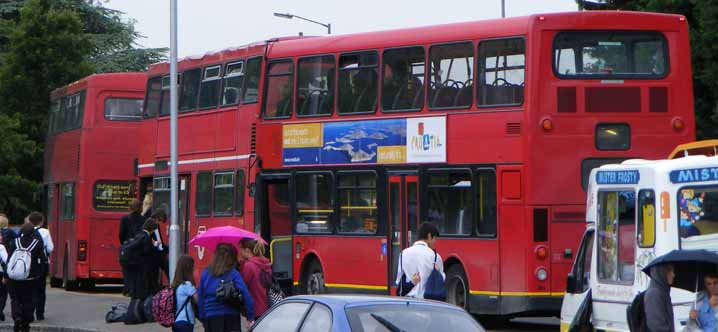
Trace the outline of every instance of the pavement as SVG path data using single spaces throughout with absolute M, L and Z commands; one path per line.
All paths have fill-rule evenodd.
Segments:
M 129 299 L 120 294 L 121 287 L 114 286 L 100 287 L 92 292 L 67 292 L 62 289 L 48 287 L 47 292 L 46 319 L 42 321 L 36 321 L 31 326 L 31 331 L 48 332 L 96 332 L 100 331 L 119 332 L 144 332 L 171 331 L 155 322 L 136 325 L 126 325 L 122 323 L 105 323 L 105 315 L 115 303 L 129 303 Z M 558 318 L 523 318 L 511 320 L 511 322 L 497 325 L 487 324 L 488 332 L 555 332 L 559 331 Z M 4 322 L 0 322 L 0 332 L 7 331 L 12 331 L 12 321 L 10 313 L 10 301 L 9 298 L 4 312 L 8 319 Z M 195 327 L 195 332 L 204 332 L 199 322 Z

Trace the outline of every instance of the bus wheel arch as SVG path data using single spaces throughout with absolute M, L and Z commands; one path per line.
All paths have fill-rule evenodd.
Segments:
M 301 293 L 306 294 L 320 294 L 326 292 L 325 281 L 323 269 L 318 257 L 314 254 L 308 254 L 305 258 L 301 266 L 302 266 L 300 273 L 301 279 L 300 278 Z
M 470 307 L 470 289 L 468 279 L 464 268 L 461 262 L 455 258 L 449 258 L 445 264 L 446 278 L 447 302 L 456 305 L 469 311 Z

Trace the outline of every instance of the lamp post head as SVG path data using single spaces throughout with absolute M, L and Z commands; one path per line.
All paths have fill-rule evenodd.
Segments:
M 295 16 L 294 15 L 287 13 L 278 13 L 276 12 L 275 11 L 274 16 L 282 18 L 291 19 Z

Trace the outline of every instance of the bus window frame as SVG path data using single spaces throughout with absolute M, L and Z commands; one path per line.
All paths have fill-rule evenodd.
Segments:
M 322 54 L 310 55 L 297 57 L 296 61 L 295 76 L 295 83 L 293 87 L 293 106 L 295 109 L 292 114 L 293 114 L 298 118 L 307 118 L 330 117 L 336 113 L 337 111 L 338 76 L 339 71 L 338 66 L 338 58 L 335 53 L 324 53 Z M 298 84 L 299 80 L 299 71 L 300 61 L 306 59 L 310 59 L 326 57 L 327 56 L 331 56 L 334 63 L 334 80 L 333 87 L 331 87 L 332 97 L 333 101 L 330 110 L 329 114 L 319 114 L 301 115 L 298 111 L 298 102 L 297 98 L 299 94 L 296 92 L 299 88 Z
M 430 111 L 470 110 L 475 103 L 476 98 L 475 94 L 476 86 L 476 56 L 477 44 L 472 40 L 460 40 L 458 41 L 444 42 L 440 43 L 430 44 L 428 48 L 428 52 L 426 54 L 426 69 L 425 69 L 427 77 L 427 89 L 425 93 L 425 107 Z M 433 65 L 431 61 L 431 52 L 434 47 L 450 46 L 452 45 L 467 44 L 467 43 L 471 45 L 471 50 L 473 59 L 470 63 L 475 67 L 472 68 L 471 79 L 474 83 L 474 87 L 471 92 L 472 95 L 471 102 L 466 106 L 432 107 L 429 103 L 430 99 L 428 95 L 429 91 L 428 87 L 431 85 L 431 74 Z
M 368 49 L 364 50 L 356 50 L 340 53 L 337 54 L 336 61 L 335 106 L 335 113 L 339 116 L 346 116 L 359 115 L 376 114 L 380 106 L 381 79 L 380 75 L 382 63 L 379 49 Z M 361 70 L 364 69 L 377 69 L 377 80 L 376 103 L 372 111 L 360 112 L 350 112 L 344 113 L 340 112 L 339 108 L 340 92 L 339 94 L 340 82 L 340 73 L 344 71 Z M 342 70 L 340 66 L 342 56 L 349 56 L 361 54 L 365 54 L 366 53 L 373 53 L 376 55 L 377 59 L 376 65 L 368 66 L 357 66 L 357 68 L 346 69 Z
M 286 58 L 273 59 L 266 61 L 265 67 L 259 70 L 265 74 L 259 76 L 263 81 L 262 101 L 261 114 L 261 118 L 267 120 L 273 120 L 290 119 L 294 113 L 294 100 L 296 73 L 296 63 L 295 58 L 291 57 Z M 267 95 L 269 91 L 269 80 L 273 77 L 281 77 L 283 76 L 290 76 L 291 88 L 291 92 L 289 97 L 292 104 L 289 111 L 289 114 L 285 116 L 276 116 L 268 117 L 266 113 L 267 101 Z M 291 73 L 286 73 L 270 75 L 269 71 L 272 64 L 280 64 L 282 63 L 290 63 L 292 66 Z
M 242 58 L 222 64 L 223 70 L 224 75 L 221 76 L 220 91 L 220 95 L 219 99 L 218 107 L 222 108 L 224 107 L 235 106 L 241 104 L 242 100 L 244 81 L 246 77 L 246 62 L 244 58 Z M 224 97 L 223 99 L 226 86 L 226 79 L 237 77 L 242 77 L 242 82 L 239 87 L 238 95 L 235 103 L 223 103 Z M 229 66 L 241 65 L 241 70 L 239 74 L 232 74 L 226 75 Z
M 474 103 L 480 111 L 484 109 L 506 107 L 522 107 L 526 102 L 526 97 L 529 66 L 529 49 L 527 46 L 526 35 L 517 35 L 513 36 L 481 39 L 477 42 L 476 47 L 475 81 L 474 84 Z M 522 86 L 524 95 L 522 102 L 514 104 L 501 104 L 483 105 L 479 104 L 478 84 L 477 84 L 479 76 L 479 69 L 484 67 L 480 64 L 479 54 L 479 48 L 482 42 L 487 42 L 501 40 L 510 40 L 512 39 L 519 39 L 523 41 L 524 45 L 524 85 Z
M 120 122 L 138 122 L 143 120 L 143 111 L 141 108 L 140 111 L 139 118 L 129 119 L 130 120 L 118 119 L 112 119 L 108 117 L 107 108 L 107 102 L 111 100 L 126 100 L 139 101 L 144 104 L 143 98 L 131 97 L 127 97 L 109 96 L 104 99 L 103 104 L 103 112 L 105 121 Z
M 430 176 L 436 174 L 446 174 L 468 172 L 471 183 L 471 187 L 468 189 L 472 206 L 471 211 L 475 214 L 476 207 L 475 200 L 476 200 L 475 179 L 474 169 L 470 167 L 457 167 L 441 168 L 433 167 L 431 168 L 426 168 L 421 174 L 421 178 L 419 179 L 420 201 L 420 220 L 428 220 L 429 202 Z M 464 239 L 475 238 L 493 239 L 488 237 L 478 237 L 475 229 L 476 225 L 476 217 L 472 215 L 471 222 L 471 228 L 469 234 L 449 234 L 440 231 L 442 238 Z M 439 186 L 435 185 L 435 188 L 450 188 L 446 186 Z M 435 222 L 431 222 L 435 224 L 440 230 L 440 226 Z M 498 227 L 498 213 L 497 215 L 497 229 Z
M 386 220 L 382 216 L 382 207 L 381 203 L 382 199 L 381 193 L 384 189 L 381 189 L 379 172 L 375 169 L 362 169 L 350 170 L 346 169 L 344 170 L 336 170 L 334 177 L 334 190 L 335 198 L 334 202 L 336 218 L 336 226 L 333 233 L 339 236 L 354 237 L 371 237 L 384 236 L 386 235 L 385 228 Z M 352 186 L 340 186 L 338 179 L 343 175 L 360 175 L 363 174 L 373 174 L 375 183 L 374 188 L 377 199 L 376 207 L 377 213 L 377 230 L 373 233 L 342 232 L 339 230 L 341 223 L 341 206 L 339 193 L 341 189 L 350 190 L 365 190 L 368 188 Z
M 212 170 L 203 170 L 197 172 L 195 176 L 194 205 L 195 218 L 212 218 L 213 206 L 214 175 Z M 209 205 L 207 209 L 207 213 L 200 214 L 197 207 L 199 203 L 199 189 L 200 191 L 199 176 L 202 175 L 209 175 L 210 185 L 209 191 L 207 192 L 209 197 Z
M 212 171 L 212 188 L 211 199 L 212 203 L 210 211 L 212 217 L 232 217 L 234 216 L 236 193 L 236 169 L 223 169 L 221 170 L 216 170 Z M 216 176 L 219 174 L 227 175 L 228 174 L 232 176 L 232 188 L 231 193 L 232 195 L 230 213 L 217 213 L 215 209 L 216 201 Z M 219 189 L 225 189 L 223 187 Z
M 158 118 L 160 110 L 161 105 L 162 89 L 162 75 L 159 75 L 148 78 L 145 89 L 145 95 L 143 100 L 142 119 L 151 119 Z M 159 85 L 160 85 L 157 104 L 157 108 L 155 113 L 153 116 L 149 116 L 147 112 L 148 107 L 148 103 L 150 91 L 150 81 L 154 80 L 158 78 L 160 82 Z
M 550 55 L 552 64 L 551 66 L 554 77 L 564 80 L 609 80 L 613 79 L 624 80 L 661 80 L 665 79 L 671 74 L 670 57 L 670 51 L 669 42 L 665 35 L 664 31 L 656 30 L 562 30 L 556 32 L 552 38 Z M 554 52 L 557 48 L 557 39 L 561 34 L 574 33 L 581 33 L 579 32 L 588 33 L 644 33 L 655 34 L 659 36 L 663 42 L 663 49 L 665 60 L 666 69 L 662 75 L 621 74 L 617 75 L 590 75 L 582 74 L 568 75 L 560 74 L 556 65 L 555 56 Z
M 196 67 L 192 68 L 189 68 L 181 72 L 181 78 L 179 83 L 177 92 L 178 96 L 178 114 L 188 113 L 196 111 L 199 101 L 200 86 L 202 81 L 202 74 L 203 72 L 201 67 Z M 184 95 L 184 86 L 186 75 L 192 72 L 199 72 L 198 79 L 196 83 L 196 90 L 194 94 L 194 105 L 191 107 L 183 107 L 182 102 L 190 96 Z
M 597 151 L 627 151 L 631 149 L 631 144 L 632 140 L 631 133 L 631 125 L 627 122 L 598 122 L 594 127 L 593 136 L 594 134 L 594 146 Z M 601 126 L 610 126 L 613 125 L 618 125 L 623 126 L 627 128 L 628 136 L 628 146 L 624 149 L 612 149 L 600 148 L 599 145 L 598 128 Z
M 75 221 L 77 210 L 77 187 L 75 182 L 69 181 L 71 182 L 65 182 L 59 183 L 60 192 L 59 199 L 60 204 L 59 209 L 59 217 L 60 221 L 70 222 Z M 69 185 L 72 189 L 72 202 L 71 207 L 72 205 L 71 215 L 67 216 L 65 213 L 65 201 L 64 188 Z
M 477 167 L 473 169 L 472 176 L 472 189 L 475 201 L 474 212 L 474 226 L 473 235 L 479 238 L 486 239 L 498 239 L 499 225 L 500 220 L 499 215 L 500 204 L 499 203 L 499 182 L 498 173 L 495 168 L 489 167 Z M 483 171 L 489 171 L 493 173 L 494 185 L 495 207 L 494 224 L 495 229 L 493 234 L 483 234 L 478 231 L 479 220 L 479 206 L 478 197 L 480 193 L 478 183 L 479 173 Z
M 305 170 L 293 172 L 290 182 L 291 184 L 289 195 L 290 211 L 292 230 L 292 234 L 301 236 L 312 235 L 337 235 L 337 218 L 336 179 L 335 172 L 328 170 Z M 332 183 L 329 191 L 332 209 L 333 211 L 327 221 L 331 226 L 331 232 L 313 232 L 309 231 L 305 232 L 298 232 L 297 227 L 299 215 L 299 210 L 297 206 L 297 188 L 297 177 L 300 175 L 308 175 L 327 174 L 331 177 Z
M 406 112 L 421 112 L 427 105 L 427 91 L 429 84 L 427 84 L 428 80 L 428 53 L 426 45 L 421 44 L 408 46 L 386 48 L 381 51 L 381 62 L 379 74 L 380 80 L 379 85 L 380 93 L 378 97 L 379 99 L 379 109 L 381 113 L 392 114 Z M 422 101 L 423 99 L 422 107 L 407 109 L 385 110 L 381 99 L 383 98 L 384 70 L 384 59 L 386 51 L 394 51 L 406 49 L 413 49 L 416 48 L 421 48 L 424 53 L 424 75 L 423 73 L 424 82 L 422 88 L 423 94 Z
M 222 94 L 223 90 L 224 73 L 224 69 L 226 64 L 222 63 L 215 63 L 217 64 L 212 64 L 201 67 L 201 76 L 198 89 L 197 96 L 197 100 L 196 109 L 199 111 L 203 111 L 213 109 L 220 107 Z M 200 107 L 201 105 L 202 88 L 204 83 L 217 81 L 219 79 L 218 87 L 218 91 L 215 97 L 215 105 L 212 106 Z M 207 70 L 218 69 L 218 73 L 216 77 L 206 78 Z
M 267 62 L 262 55 L 258 55 L 253 57 L 241 58 L 244 62 L 244 73 L 245 77 L 242 83 L 241 91 L 242 93 L 238 100 L 240 105 L 246 105 L 259 103 L 260 99 L 260 95 L 262 98 L 262 105 L 264 102 L 264 94 L 266 89 L 263 85 L 263 81 L 265 80 L 264 74 L 265 70 L 264 66 Z M 250 61 L 259 59 L 259 68 L 257 78 L 257 96 L 254 101 L 246 102 L 244 96 L 245 98 L 246 88 L 247 82 L 250 76 L 248 71 Z M 261 115 L 263 117 L 263 107 Z

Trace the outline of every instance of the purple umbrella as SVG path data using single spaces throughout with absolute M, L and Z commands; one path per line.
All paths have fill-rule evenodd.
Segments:
M 212 249 L 216 248 L 217 244 L 222 243 L 228 243 L 237 246 L 237 244 L 241 239 L 248 238 L 258 240 L 266 245 L 267 243 L 256 233 L 232 226 L 224 226 L 218 227 L 211 228 L 206 231 L 195 236 L 188 244 L 202 246 Z

